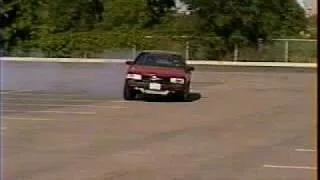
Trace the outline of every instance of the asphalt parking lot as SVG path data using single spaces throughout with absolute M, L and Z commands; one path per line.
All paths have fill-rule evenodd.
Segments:
M 125 69 L 123 65 L 31 63 L 2 63 L 2 123 L 1 128 L 3 152 L 3 180 L 10 180 L 165 180 L 229 180 L 233 179 L 242 180 L 302 180 L 317 179 L 316 152 L 317 113 L 316 100 L 316 71 L 305 70 L 256 68 L 196 67 L 193 77 L 192 92 L 192 102 L 148 101 L 138 101 L 128 102 L 121 99 L 123 73 Z

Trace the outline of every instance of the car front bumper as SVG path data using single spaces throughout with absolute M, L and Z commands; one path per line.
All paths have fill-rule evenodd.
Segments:
M 178 92 L 183 92 L 185 89 L 185 85 L 183 84 L 166 83 L 156 82 L 148 82 L 132 80 L 128 80 L 127 82 L 128 86 L 132 88 L 141 92 L 141 93 L 152 94 L 166 95 Z M 161 88 L 155 89 L 151 88 L 150 85 L 150 84 L 155 83 Z

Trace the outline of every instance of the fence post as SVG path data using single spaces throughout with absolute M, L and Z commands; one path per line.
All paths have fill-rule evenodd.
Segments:
M 136 45 L 133 45 L 132 48 L 132 59 L 135 59 L 136 55 Z
M 186 44 L 185 56 L 186 60 L 189 60 L 189 41 L 187 41 Z
M 233 61 L 238 61 L 238 54 L 239 54 L 238 50 L 238 46 L 236 43 L 234 46 L 234 52 Z
M 257 43 L 258 41 L 258 52 L 262 53 L 260 52 L 262 52 L 264 47 L 263 46 L 263 39 L 262 38 L 258 38 Z
M 288 62 L 288 55 L 289 41 L 287 40 L 285 40 L 285 47 L 284 58 L 284 62 Z

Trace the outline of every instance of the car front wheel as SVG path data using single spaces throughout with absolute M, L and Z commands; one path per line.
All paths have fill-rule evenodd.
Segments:
M 185 102 L 189 101 L 190 91 L 190 85 L 188 85 L 183 92 L 178 93 L 177 96 L 178 100 L 184 102 Z
M 136 98 L 136 94 L 135 90 L 133 90 L 128 84 L 126 80 L 123 91 L 123 96 L 125 100 L 134 100 Z

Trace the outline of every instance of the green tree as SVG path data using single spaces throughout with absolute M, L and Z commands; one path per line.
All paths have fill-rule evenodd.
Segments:
M 202 33 L 215 33 L 227 40 L 235 34 L 239 33 L 251 42 L 256 42 L 258 38 L 266 38 L 272 35 L 289 35 L 296 34 L 305 29 L 307 21 L 305 17 L 303 8 L 301 8 L 295 0 L 279 0 L 275 1 L 265 0 L 236 0 L 228 1 L 220 0 L 216 1 L 206 0 L 199 0 L 195 1 L 191 0 L 183 0 L 190 5 L 191 9 L 198 9 L 196 12 L 199 18 L 199 31 Z
M 53 1 L 47 0 L 47 13 L 43 15 L 43 24 L 47 24 L 47 25 L 52 33 L 56 33 L 70 31 L 89 31 L 94 29 L 96 24 L 103 20 L 102 14 L 104 10 L 103 2 L 99 0 L 57 0 Z
M 265 39 L 276 36 L 291 36 L 297 34 L 306 27 L 306 20 L 304 14 L 304 10 L 299 6 L 295 0 L 276 0 L 272 1 L 268 0 L 231 0 L 233 1 L 218 0 L 214 1 L 210 0 L 183 0 L 195 13 L 198 17 L 198 32 L 200 36 L 205 34 L 222 38 L 217 44 L 211 44 L 219 50 L 221 55 L 233 49 L 233 44 L 243 45 L 256 44 L 259 38 Z
M 2 9 L 0 11 L 0 32 L 1 36 L 4 40 L 4 46 L 7 50 L 23 41 L 28 40 L 32 38 L 32 34 L 36 29 L 36 25 L 39 24 L 39 20 L 38 16 L 39 10 L 41 6 L 42 1 L 36 0 L 4 0 L 2 5 Z
M 119 29 L 117 28 L 124 29 L 132 29 L 130 28 L 139 29 L 144 29 L 149 28 L 155 25 L 162 23 L 162 18 L 172 11 L 170 11 L 173 6 L 174 8 L 174 0 L 129 0 L 131 1 L 125 0 L 104 0 L 104 5 L 105 9 L 103 17 L 104 17 L 104 21 L 100 24 L 99 28 L 104 30 Z
M 71 32 L 82 31 L 89 31 L 94 29 L 96 24 L 102 21 L 103 4 L 98 0 L 57 0 L 53 1 L 49 0 L 6 0 L 2 2 L 0 13 L 0 30 L 4 45 L 6 50 L 10 50 L 26 41 L 42 37 L 52 33 L 57 33 L 71 31 Z
M 313 16 L 308 17 L 307 33 L 310 34 L 310 38 L 317 38 L 317 15 L 313 15 Z
M 69 0 L 3 0 L 0 5 L 0 43 L 5 44 L 5 49 L 10 50 L 23 44 L 28 44 L 30 48 L 35 47 L 45 47 L 45 51 L 52 53 L 58 51 L 65 56 L 73 51 L 85 51 L 89 53 L 95 49 L 102 49 L 111 47 L 109 42 L 102 43 L 101 40 L 111 42 L 122 47 L 137 42 L 138 34 L 163 35 L 180 35 L 199 36 L 189 41 L 198 46 L 202 54 L 207 53 L 212 58 L 216 58 L 216 54 L 222 55 L 233 49 L 234 43 L 240 46 L 255 45 L 259 38 L 267 39 L 271 37 L 285 36 L 290 37 L 294 36 L 305 29 L 307 22 L 304 15 L 304 11 L 295 0 L 234 0 L 230 1 L 220 0 L 181 0 L 190 6 L 194 13 L 190 15 L 179 15 L 174 13 L 175 1 L 171 0 Z M 147 47 L 152 41 L 144 40 L 143 47 Z M 208 38 L 204 36 L 210 36 L 216 38 Z M 106 37 L 105 33 L 110 34 Z M 113 33 L 117 35 L 109 35 Z
M 103 20 L 104 21 L 99 24 L 98 29 L 104 30 L 108 30 L 121 29 L 141 28 L 150 21 L 150 16 L 148 13 L 148 8 L 145 2 L 145 0 L 105 0 L 104 3 L 104 7 Z
M 171 12 L 172 8 L 176 7 L 175 6 L 175 1 L 173 0 L 145 0 L 147 1 L 148 11 L 150 12 L 152 21 L 151 20 L 151 24 L 161 23 L 161 18 L 165 16 L 167 13 Z

